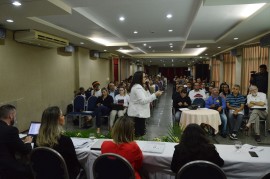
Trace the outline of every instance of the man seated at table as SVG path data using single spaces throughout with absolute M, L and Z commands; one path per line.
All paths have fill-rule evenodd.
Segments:
M 13 127 L 16 117 L 16 108 L 13 106 L 8 104 L 0 107 L 0 173 L 0 178 L 13 179 L 27 179 L 32 178 L 31 173 L 30 166 L 26 165 L 19 161 L 15 157 L 15 153 L 23 154 L 26 155 L 30 153 L 32 149 L 31 144 L 33 138 L 29 136 L 22 140 L 19 137 L 19 132 L 17 128 Z
M 247 97 L 247 104 L 250 110 L 250 115 L 247 125 L 246 123 L 245 131 L 248 132 L 251 125 L 251 124 L 255 124 L 254 131 L 255 129 L 255 139 L 257 142 L 261 142 L 260 133 L 260 119 L 268 120 L 267 119 L 267 108 L 268 110 L 266 94 L 262 92 L 258 92 L 258 90 L 257 86 L 253 86 L 255 85 L 249 87 L 250 94 Z M 268 129 L 269 127 L 270 123 L 268 121 Z
M 199 98 L 201 98 L 205 100 L 206 99 L 206 95 L 204 91 L 200 90 L 200 85 L 198 82 L 194 83 L 194 89 L 189 92 L 189 96 L 193 103 L 194 99 Z
M 224 112 L 225 107 L 226 109 L 226 104 L 225 99 L 219 96 L 219 92 L 218 88 L 213 88 L 212 91 L 212 95 L 208 98 L 206 102 L 206 106 L 204 107 L 211 109 L 217 110 L 219 112 L 222 124 L 222 129 L 221 133 L 220 133 L 223 138 L 226 138 L 227 132 L 226 130 L 227 126 L 227 118 Z
M 245 103 L 245 98 L 244 96 L 240 94 L 240 85 L 235 84 L 232 89 L 232 93 L 229 95 L 228 95 L 226 99 L 227 107 L 229 110 L 228 117 L 230 125 L 230 133 L 229 135 L 230 139 L 235 140 L 237 140 L 237 134 L 242 122 L 244 111 L 243 111 Z

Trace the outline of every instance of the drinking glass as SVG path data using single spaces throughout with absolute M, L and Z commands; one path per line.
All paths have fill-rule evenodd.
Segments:
M 234 145 L 235 143 L 236 152 L 240 152 L 240 150 L 242 146 L 242 145 L 241 141 L 235 141 Z
M 90 133 L 89 136 L 90 142 L 94 142 L 95 137 L 96 138 L 94 133 Z

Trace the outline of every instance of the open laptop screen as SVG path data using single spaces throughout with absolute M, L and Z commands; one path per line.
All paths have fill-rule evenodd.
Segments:
M 38 135 L 40 126 L 41 126 L 41 123 L 39 122 L 31 122 L 30 125 L 28 133 L 28 135 Z

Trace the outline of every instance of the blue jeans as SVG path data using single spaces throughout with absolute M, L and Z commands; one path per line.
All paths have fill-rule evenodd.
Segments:
M 101 105 L 102 106 L 97 107 L 94 112 L 93 115 L 93 117 L 96 117 L 96 127 L 99 128 L 100 128 L 101 124 L 101 116 L 108 115 L 109 115 L 110 111 L 110 108 L 109 108 L 105 106 Z
M 178 122 L 179 124 L 181 116 L 181 111 L 177 110 L 175 114 L 175 121 L 173 122 Z
M 243 114 L 237 114 L 237 116 L 233 115 L 233 113 L 229 112 L 228 115 L 229 120 L 230 124 L 230 132 L 232 132 L 237 133 L 241 125 L 243 118 Z
M 221 123 L 222 127 L 222 134 L 227 134 L 227 117 L 224 112 L 220 114 L 221 121 L 222 125 Z

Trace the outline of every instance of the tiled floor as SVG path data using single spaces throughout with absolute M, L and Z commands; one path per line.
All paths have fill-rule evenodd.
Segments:
M 172 87 L 170 84 L 167 89 L 164 92 L 164 93 L 159 99 L 153 111 L 152 115 L 147 121 L 147 133 L 145 137 L 143 138 L 150 140 L 151 140 L 156 137 L 160 137 L 166 135 L 168 131 L 168 127 L 172 124 L 172 112 L 171 114 L 172 101 L 171 96 L 172 98 Z M 262 142 L 259 144 L 255 141 L 251 133 L 250 136 L 245 136 L 243 132 L 240 132 L 238 136 L 238 140 L 240 140 L 243 144 L 247 143 L 252 145 L 270 145 L 270 136 L 269 132 L 265 138 L 263 129 L 261 129 L 261 136 Z M 218 144 L 234 144 L 234 141 L 229 138 L 230 137 L 224 138 L 222 138 L 222 137 L 218 135 L 214 136 L 214 137 L 209 135 L 209 138 L 211 142 Z M 78 128 L 73 126 L 71 122 L 68 122 L 67 126 L 67 130 L 78 130 Z M 108 132 L 107 127 L 107 125 L 103 125 L 102 128 L 102 133 L 106 133 Z

